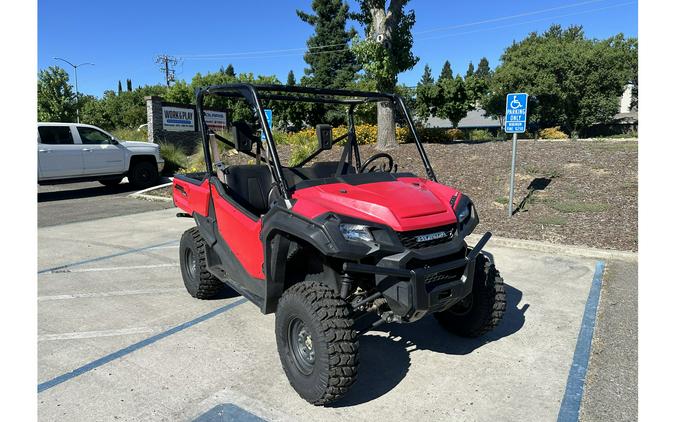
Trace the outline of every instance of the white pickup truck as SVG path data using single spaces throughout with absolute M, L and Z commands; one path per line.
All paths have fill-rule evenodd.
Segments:
M 149 187 L 156 183 L 163 168 L 164 162 L 160 155 L 158 145 L 147 142 L 121 141 L 102 129 L 87 124 L 40 122 L 38 126 L 38 184 L 71 183 L 77 181 L 96 180 L 107 186 L 118 185 L 126 175 L 131 184 L 139 188 Z

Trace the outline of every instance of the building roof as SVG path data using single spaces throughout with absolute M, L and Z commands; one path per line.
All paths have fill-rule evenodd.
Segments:
M 485 116 L 485 111 L 482 109 L 477 109 L 468 112 L 466 117 L 461 120 L 458 125 L 459 128 L 498 128 L 501 126 L 498 120 L 494 118 Z M 453 128 L 452 123 L 447 119 L 443 119 L 435 117 L 430 117 L 424 125 L 424 127 L 433 128 Z

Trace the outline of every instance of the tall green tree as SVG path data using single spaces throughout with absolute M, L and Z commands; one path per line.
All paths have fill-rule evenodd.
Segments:
M 601 40 L 586 38 L 581 26 L 574 26 L 564 29 L 559 25 L 554 25 L 542 34 L 534 33 L 507 48 L 501 58 L 502 63 L 496 70 L 493 77 L 496 86 L 503 90 L 514 92 L 529 92 L 531 100 L 527 108 L 531 121 L 541 127 L 560 126 L 574 137 L 591 125 L 609 122 L 619 109 L 619 100 L 625 86 L 634 78 L 637 59 L 637 40 L 620 34 Z
M 452 79 L 453 77 L 453 72 L 451 66 L 451 64 L 446 60 L 443 66 L 440 74 L 439 79 Z
M 120 80 L 118 80 L 118 86 L 117 90 L 119 96 L 120 95 L 122 94 L 122 85 Z
M 415 109 L 416 118 L 425 123 L 430 117 L 436 113 L 436 107 L 438 103 L 439 88 L 435 83 L 432 74 L 430 66 L 426 63 L 421 80 L 418 83 L 416 88 Z
M 420 60 L 412 52 L 413 38 L 411 30 L 415 22 L 415 14 L 413 10 L 405 12 L 404 8 L 410 0 L 358 0 L 362 10 L 353 16 L 365 27 L 366 38 L 362 40 L 356 35 L 352 43 L 353 49 L 365 72 L 365 77 L 374 80 L 377 91 L 394 92 L 398 78 L 398 74 L 411 68 Z M 396 147 L 394 109 L 390 102 L 379 102 L 377 108 L 378 132 L 377 148 L 383 150 Z
M 133 92 L 132 83 L 131 79 L 128 79 L 126 80 L 127 92 Z
M 439 99 L 436 111 L 436 116 L 448 119 L 452 122 L 454 128 L 458 128 L 459 121 L 465 117 L 471 108 L 464 81 L 459 74 L 455 78 L 440 76 L 437 83 L 439 91 Z
M 233 65 L 232 64 L 228 64 L 227 68 L 226 68 L 224 73 L 228 76 L 230 77 L 234 77 L 236 76 Z
M 475 109 L 482 106 L 485 101 L 485 95 L 487 94 L 489 86 L 491 74 L 487 60 L 485 57 L 480 60 L 478 69 L 474 71 L 473 63 L 470 63 L 464 79 L 467 96 L 467 98 L 470 104 L 470 109 Z
M 41 70 L 38 75 L 37 91 L 38 121 L 67 122 L 74 122 L 76 118 L 76 98 L 72 87 L 69 82 L 69 77 L 66 71 L 60 67 L 56 66 L 50 66 L 49 68 Z
M 476 70 L 475 75 L 476 77 L 487 80 L 491 77 L 492 73 L 492 72 L 490 68 L 488 59 L 486 57 L 482 57 L 480 61 Z
M 349 43 L 356 33 L 354 28 L 346 29 L 347 20 L 350 15 L 348 4 L 342 0 L 312 0 L 312 14 L 299 10 L 295 11 L 301 20 L 314 28 L 314 33 L 307 41 L 308 50 L 303 57 L 308 66 L 305 70 L 305 76 L 303 83 L 308 86 L 327 88 L 344 88 L 354 80 L 359 69 L 354 54 L 349 48 Z
M 465 80 L 469 78 L 474 76 L 475 72 L 475 69 L 473 64 L 470 60 L 467 70 L 467 71 L 465 75 Z

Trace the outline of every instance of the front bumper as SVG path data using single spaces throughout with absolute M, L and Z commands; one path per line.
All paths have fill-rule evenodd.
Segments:
M 160 159 L 158 161 L 157 159 L 158 171 L 161 173 L 163 171 L 165 163 L 164 160 Z
M 354 263 L 344 263 L 344 272 L 368 273 L 376 275 L 376 285 L 393 312 L 401 322 L 414 322 L 429 313 L 442 311 L 452 306 L 471 293 L 476 258 L 491 236 L 488 231 L 472 249 L 466 249 L 466 244 L 462 242 L 461 249 L 454 251 L 450 255 L 440 256 L 442 262 L 427 266 L 423 260 L 418 259 L 419 253 L 410 251 L 384 258 L 376 265 L 370 265 Z M 436 258 L 433 262 L 440 261 Z

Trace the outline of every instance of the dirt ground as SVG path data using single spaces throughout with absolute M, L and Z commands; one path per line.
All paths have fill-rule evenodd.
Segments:
M 478 210 L 480 221 L 477 232 L 491 231 L 495 236 L 534 240 L 607 249 L 637 251 L 638 185 L 638 142 L 613 140 L 577 141 L 518 141 L 518 148 L 513 218 L 507 217 L 512 143 L 508 141 L 468 142 L 456 142 L 448 144 L 425 144 L 425 149 L 440 182 L 457 188 L 471 197 Z M 404 144 L 390 152 L 398 165 L 398 171 L 409 171 L 421 176 L 425 174 L 415 144 Z M 338 160 L 343 148 L 336 147 L 318 157 L 322 160 Z M 360 145 L 362 161 L 377 152 L 374 145 Z M 278 148 L 281 160 L 285 163 L 289 152 L 289 146 L 281 144 Z

